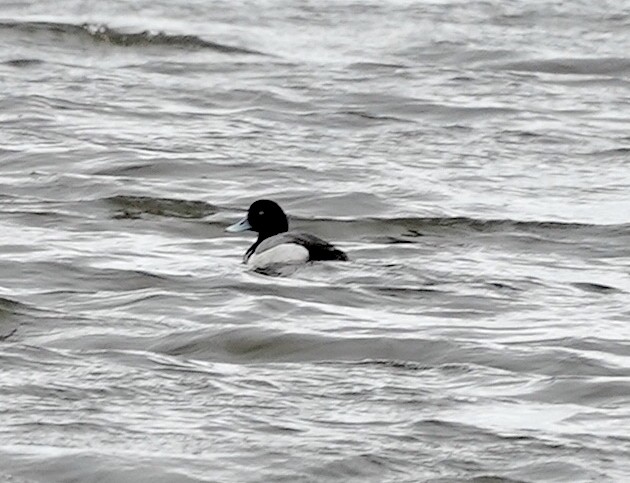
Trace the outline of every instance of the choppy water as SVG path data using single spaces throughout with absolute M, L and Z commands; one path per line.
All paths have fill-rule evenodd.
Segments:
M 0 480 L 16 482 L 525 481 L 628 481 L 630 474 L 630 1 L 553 1 L 311 2 L 117 1 L 11 2 L 0 3 Z M 352 263 L 308 265 L 290 277 L 274 278 L 247 272 L 239 262 L 252 237 L 228 235 L 223 230 L 257 197 L 275 198 L 291 215 L 292 226 L 324 236 L 349 253 Z

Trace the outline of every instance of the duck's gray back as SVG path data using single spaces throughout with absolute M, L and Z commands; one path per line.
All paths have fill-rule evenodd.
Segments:
M 334 260 L 347 261 L 348 258 L 346 254 L 329 243 L 314 235 L 307 233 L 291 231 L 275 235 L 262 241 L 255 251 L 255 253 L 260 253 L 283 244 L 296 244 L 302 246 L 308 250 L 309 254 L 309 260 Z

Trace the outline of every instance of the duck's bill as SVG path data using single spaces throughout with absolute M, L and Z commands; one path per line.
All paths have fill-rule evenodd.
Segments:
M 226 231 L 235 233 L 237 232 L 241 232 L 251 230 L 252 228 L 246 217 L 244 218 L 238 222 L 226 228 Z

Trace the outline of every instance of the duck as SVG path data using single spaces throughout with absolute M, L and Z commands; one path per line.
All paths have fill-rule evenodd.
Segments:
M 258 238 L 248 249 L 244 254 L 243 261 L 251 269 L 261 271 L 271 268 L 284 265 L 298 265 L 314 261 L 348 261 L 349 259 L 346 253 L 333 245 L 314 235 L 309 233 L 290 231 L 287 217 L 284 211 L 276 202 L 266 199 L 261 199 L 252 203 L 245 217 L 236 223 L 226 228 L 226 231 L 234 233 L 249 231 L 258 232 Z

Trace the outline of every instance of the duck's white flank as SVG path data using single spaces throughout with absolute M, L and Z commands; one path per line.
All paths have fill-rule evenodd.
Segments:
M 273 265 L 292 264 L 298 264 L 306 262 L 309 258 L 309 253 L 307 249 L 300 245 L 292 243 L 284 243 L 266 250 L 261 253 L 256 253 L 252 254 L 247 263 L 248 267 L 255 269 L 262 269 Z

